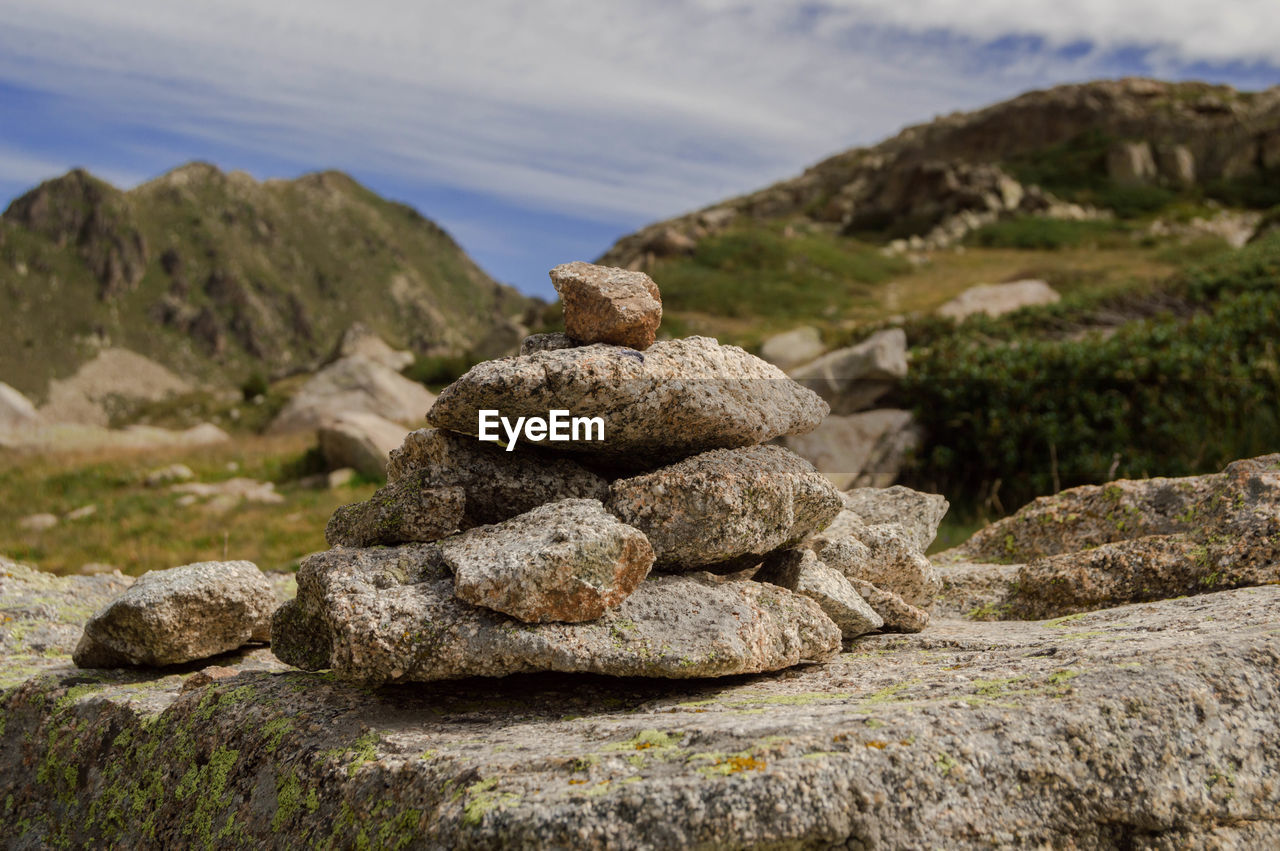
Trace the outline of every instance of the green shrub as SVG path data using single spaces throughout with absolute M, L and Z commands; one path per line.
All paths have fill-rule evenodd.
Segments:
M 1085 220 L 1081 221 L 1034 217 L 1018 217 L 999 221 L 983 226 L 969 235 L 968 242 L 973 245 L 995 248 L 1010 248 L 1026 250 L 1054 250 L 1085 245 L 1128 247 L 1132 245 L 1128 227 L 1121 223 L 1105 220 Z
M 467 356 L 419 356 L 402 372 L 406 377 L 425 385 L 436 387 L 450 384 L 466 372 L 475 362 Z

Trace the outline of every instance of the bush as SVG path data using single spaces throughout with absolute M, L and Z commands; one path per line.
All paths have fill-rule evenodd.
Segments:
M 437 387 L 450 384 L 466 372 L 475 362 L 467 356 L 420 356 L 402 372 L 405 376 L 424 385 Z
M 1111 246 L 1128 246 L 1132 244 L 1127 227 L 1120 223 L 1104 220 L 1087 220 L 1081 221 L 1034 217 L 1019 217 L 999 221 L 983 226 L 969 235 L 968 243 L 984 247 L 1030 250 L 1053 250 L 1084 245 Z

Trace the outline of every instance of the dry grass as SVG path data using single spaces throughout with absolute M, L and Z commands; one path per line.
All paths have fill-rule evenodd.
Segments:
M 132 574 L 203 560 L 228 558 L 251 560 L 264 569 L 291 570 L 304 554 L 325 548 L 323 529 L 331 512 L 340 505 L 368 498 L 377 485 L 362 481 L 334 491 L 305 488 L 297 482 L 312 435 L 281 438 L 243 437 L 222 446 L 158 451 L 100 452 L 37 456 L 0 455 L 0 553 L 56 573 L 76 573 L 85 563 L 106 563 Z M 278 504 L 244 502 L 224 512 L 203 503 L 179 506 L 180 495 L 164 487 L 147 487 L 143 481 L 148 471 L 174 463 L 187 464 L 201 481 L 214 482 L 238 476 L 274 482 L 284 501 Z M 20 529 L 17 521 L 26 515 L 48 512 L 64 518 L 56 527 L 39 533 Z M 81 520 L 64 519 L 67 513 L 87 505 L 96 505 L 96 512 Z

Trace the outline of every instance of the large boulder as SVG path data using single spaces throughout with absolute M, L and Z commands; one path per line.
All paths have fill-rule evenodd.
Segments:
M 372 479 L 385 479 L 389 453 L 402 444 L 408 432 L 407 428 L 375 414 L 369 413 L 345 412 L 322 425 L 317 432 L 319 446 L 328 470 L 351 468 Z
M 910 410 L 886 408 L 842 416 L 827 416 L 818 427 L 809 433 L 783 437 L 779 442 L 811 463 L 838 488 L 888 486 L 896 480 L 909 454 L 921 445 L 921 432 Z
M 198 563 L 146 573 L 86 623 L 84 633 L 74 653 L 75 664 L 83 668 L 105 668 L 127 666 L 167 666 L 208 658 L 269 637 L 270 619 L 277 602 L 273 590 L 262 572 L 252 563 L 244 561 Z
M 333 361 L 352 356 L 359 356 L 397 372 L 401 371 L 414 362 L 414 356 L 412 352 L 394 349 L 374 331 L 363 323 L 356 321 L 342 335 L 331 357 Z
M 572 338 L 587 343 L 607 343 L 643 350 L 653 344 L 662 316 L 662 305 L 658 286 L 643 272 L 589 264 L 580 261 L 560 265 L 551 270 L 550 277 L 563 304 L 566 333 Z
M 479 434 L 479 411 L 496 410 L 513 422 L 519 417 L 547 417 L 551 410 L 566 410 L 574 417 L 600 417 L 603 421 L 603 440 L 589 439 L 586 430 L 575 440 L 543 443 L 544 447 L 633 467 L 648 467 L 710 449 L 753 445 L 782 435 L 807 432 L 816 427 L 828 411 L 828 405 L 773 366 L 736 347 L 719 345 L 713 338 L 695 337 L 656 343 L 644 351 L 597 344 L 481 363 L 441 392 L 427 419 L 435 426 L 471 435 Z
M 825 349 L 819 330 L 812 326 L 803 326 L 775 335 L 765 340 L 760 346 L 760 357 L 784 370 L 788 370 L 814 360 L 824 353 Z
M 840 494 L 804 460 L 778 446 L 762 446 L 731 450 L 712 450 L 646 474 L 614 481 L 605 505 L 617 516 L 645 533 L 654 547 L 658 566 L 667 570 L 685 570 L 754 555 L 760 556 L 793 543 L 826 526 L 841 509 Z
M 352 355 L 333 362 L 312 376 L 295 394 L 271 423 L 267 432 L 275 434 L 318 429 L 345 414 L 358 413 L 373 414 L 392 421 L 408 423 L 421 420 L 436 398 L 424 386 L 402 376 L 394 370 L 360 355 Z
M 465 505 L 461 528 L 500 522 L 546 503 L 568 498 L 604 499 L 608 490 L 608 480 L 568 458 L 550 453 L 521 449 L 510 452 L 467 435 L 429 428 L 411 432 L 400 447 L 391 453 L 388 468 L 388 480 L 391 485 L 413 477 L 413 487 L 460 487 L 465 493 Z M 399 498 L 389 494 L 393 503 Z
M 1027 307 L 1052 304 L 1060 301 L 1061 296 L 1043 280 L 1022 280 L 1001 284 L 982 284 L 971 287 L 939 307 L 936 312 L 941 316 L 959 321 L 979 313 L 994 317 Z
M 442 557 L 453 571 L 455 594 L 463 601 L 510 615 L 523 622 L 578 622 L 595 620 L 627 598 L 647 575 L 654 560 L 654 551 L 642 533 L 609 515 L 598 500 L 570 499 L 544 505 L 495 525 L 474 528 L 441 542 Z
M 104 427 L 109 425 L 114 415 L 127 412 L 136 405 L 192 391 L 191 384 L 161 364 L 129 350 L 120 348 L 102 349 L 92 360 L 81 365 L 72 376 L 51 381 L 47 401 L 41 409 L 41 416 L 47 423 L 68 423 Z
M 765 672 L 832 657 L 840 648 L 840 631 L 813 601 L 772 585 L 752 582 L 719 582 L 704 576 L 668 576 L 646 580 L 618 606 L 591 622 L 524 624 L 504 614 L 463 602 L 455 596 L 453 579 L 437 544 L 393 548 L 337 549 L 307 557 L 298 573 L 298 597 L 278 610 L 272 624 L 272 651 L 283 661 L 308 670 L 330 668 L 339 678 L 368 684 L 502 676 L 535 671 L 588 672 L 614 676 L 682 679 Z
M 830 404 L 832 413 L 839 415 L 851 414 L 871 407 L 874 402 L 891 390 L 898 381 L 906 376 L 908 370 L 906 334 L 901 328 L 891 328 L 877 332 L 858 344 L 830 352 L 807 364 L 792 370 L 793 377 L 800 383 L 816 392 Z

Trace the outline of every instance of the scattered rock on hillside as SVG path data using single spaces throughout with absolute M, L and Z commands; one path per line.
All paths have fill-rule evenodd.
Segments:
M 393 484 L 416 475 L 417 487 L 461 487 L 466 495 L 462 528 L 499 522 L 550 502 L 568 498 L 604 499 L 608 489 L 608 481 L 566 457 L 518 448 L 510 453 L 495 445 L 479 442 L 476 438 L 439 429 L 427 428 L 411 432 L 400 447 L 391 453 L 388 468 L 388 482 Z
M 436 398 L 425 387 L 380 364 L 358 355 L 342 358 L 321 369 L 302 386 L 271 423 L 267 432 L 275 434 L 316 429 L 345 414 L 356 413 L 373 414 L 392 421 L 409 423 L 420 420 Z
M 58 517 L 51 513 L 35 513 L 37 514 L 28 515 L 19 519 L 17 524 L 19 528 L 25 531 L 31 531 L 38 532 L 50 529 L 58 525 L 60 521 Z
M 242 477 L 236 477 L 215 483 L 190 482 L 171 485 L 169 491 L 183 495 L 177 501 L 180 506 L 189 506 L 205 500 L 205 507 L 212 511 L 223 512 L 236 507 L 242 502 L 252 502 L 268 504 L 276 504 L 284 502 L 284 497 L 276 491 L 274 483 L 259 481 Z
M 56 453 L 63 452 L 83 452 L 107 449 L 141 450 L 180 447 L 187 448 L 213 445 L 230 441 L 230 436 L 220 428 L 210 423 L 205 423 L 180 431 L 142 425 L 131 425 L 121 429 L 109 429 L 98 426 L 69 423 L 53 423 L 7 433 L 0 433 L 0 446 L 24 452 Z
M 742 449 L 709 451 L 652 472 L 613 482 L 606 504 L 610 511 L 645 533 L 653 545 L 659 567 L 669 570 L 687 569 L 724 562 L 751 554 L 762 556 L 777 548 L 793 544 L 826 525 L 840 512 L 840 494 L 804 460 L 777 446 L 759 446 Z
M 344 506 L 334 512 L 325 528 L 325 537 L 330 546 L 363 547 L 404 543 L 435 541 L 457 530 L 462 523 L 466 498 L 462 487 L 436 487 L 429 484 L 426 477 L 420 472 L 378 489 L 368 501 Z
M 476 435 L 479 409 L 498 409 L 508 418 L 523 416 L 546 417 L 551 409 L 569 410 L 576 417 L 601 417 L 604 421 L 604 440 L 545 443 L 547 448 L 600 458 L 635 467 L 648 467 L 709 449 L 752 445 L 785 434 L 810 432 L 828 412 L 827 404 L 774 367 L 734 346 L 720 346 L 713 338 L 694 337 L 655 343 L 643 352 L 598 344 L 482 363 L 442 391 L 427 419 L 435 426 Z
M 43 421 L 50 423 L 71 423 L 106 427 L 121 405 L 126 406 L 143 402 L 160 400 L 168 396 L 190 392 L 192 388 L 188 382 L 161 364 L 126 349 L 109 348 L 101 350 L 92 360 L 85 363 L 69 378 L 51 380 L 47 401 L 40 411 Z
M 442 559 L 453 569 L 455 594 L 465 602 L 504 613 L 528 623 L 593 621 L 625 600 L 646 577 L 654 560 L 654 550 L 641 532 L 613 518 L 596 499 L 570 499 L 544 505 L 495 525 L 474 528 L 441 542 Z
M 319 428 L 317 434 L 319 446 L 328 469 L 352 468 L 370 479 L 385 479 L 389 453 L 400 446 L 408 432 L 406 428 L 375 414 L 350 412 L 342 414 Z
M 587 343 L 607 343 L 643 350 L 653 344 L 662 316 L 662 305 L 659 289 L 649 276 L 641 272 L 590 264 L 579 261 L 560 265 L 551 270 L 550 277 L 563 303 L 566 333 L 572 338 Z
M 152 470 L 145 475 L 144 484 L 148 487 L 158 487 L 170 484 L 190 481 L 196 477 L 194 473 L 186 464 L 177 463 Z
M 846 415 L 867 409 L 908 373 L 906 333 L 898 327 L 877 332 L 857 345 L 836 350 L 791 371 L 797 381 L 816 392 L 829 403 L 833 414 Z
M 824 564 L 809 549 L 780 550 L 768 557 L 753 578 L 757 581 L 768 582 L 788 589 L 814 600 L 841 630 L 843 638 L 847 641 L 882 627 L 884 621 L 855 590 L 847 578 Z
M 125 666 L 167 666 L 215 656 L 269 636 L 269 623 L 276 601 L 270 584 L 258 568 L 248 561 L 198 563 L 145 573 L 120 596 L 88 620 L 73 658 L 81 668 L 105 668 Z
M 780 443 L 812 464 L 838 488 L 861 487 L 885 487 L 896 481 L 909 453 L 921 446 L 922 436 L 911 411 L 885 408 L 844 416 L 827 416 L 818 427 L 809 433 L 782 437 Z
M 0 432 L 6 432 L 35 427 L 40 421 L 40 416 L 33 404 L 21 393 L 6 383 L 0 382 Z
M 429 681 L 477 676 L 492 677 L 535 671 L 588 672 L 621 677 L 693 678 L 764 672 L 830 658 L 840 650 L 840 631 L 814 602 L 784 589 L 756 582 L 719 582 L 696 575 L 659 577 L 646 580 L 618 606 L 594 621 L 575 624 L 520 624 L 505 615 L 462 602 L 454 595 L 454 584 L 436 544 L 391 548 L 337 549 L 307 557 L 298 573 L 298 597 L 275 613 L 272 629 L 272 650 L 283 661 L 308 670 L 331 668 L 339 678 L 373 684 L 394 681 Z M 405 624 L 430 625 L 406 631 Z
M 566 334 L 558 332 L 536 334 L 526 337 L 520 344 L 519 356 L 523 356 L 543 351 L 551 351 L 574 348 L 583 345 Z
M 814 360 L 824 353 L 825 349 L 819 330 L 812 326 L 803 326 L 783 333 L 772 336 L 763 342 L 760 348 L 760 354 L 762 358 L 784 370 L 788 370 Z
M 354 322 L 343 334 L 331 357 L 332 362 L 350 356 L 360 356 L 394 371 L 399 372 L 414 362 L 414 356 L 412 352 L 394 349 L 373 330 L 361 322 Z
M 1022 280 L 1003 284 L 982 284 L 971 287 L 938 308 L 938 315 L 960 321 L 974 314 L 982 313 L 991 316 L 999 316 L 1025 307 L 1051 304 L 1059 302 L 1062 297 L 1043 280 Z

